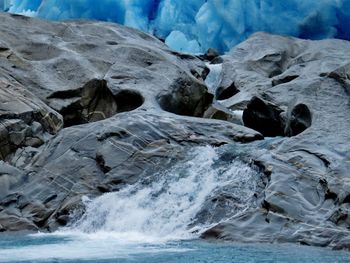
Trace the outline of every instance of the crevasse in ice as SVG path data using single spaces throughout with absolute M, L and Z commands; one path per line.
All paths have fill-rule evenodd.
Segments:
M 253 33 L 259 31 L 265 31 L 273 33 L 313 39 L 334 38 L 350 39 L 350 0 L 240 0 L 97 0 L 0 0 L 0 4 L 6 11 L 56 20 L 75 18 L 85 18 L 116 22 L 152 33 L 165 40 L 168 45 L 177 50 L 197 53 L 204 51 L 210 47 L 214 47 L 222 52 L 227 51 L 233 46 L 249 37 Z

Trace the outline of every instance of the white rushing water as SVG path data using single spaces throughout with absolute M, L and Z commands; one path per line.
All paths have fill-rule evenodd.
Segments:
M 216 195 L 222 189 L 229 189 L 235 200 L 241 204 L 248 204 L 255 191 L 257 172 L 245 164 L 237 160 L 218 165 L 218 157 L 217 150 L 209 146 L 195 147 L 183 162 L 179 162 L 167 170 L 156 173 L 138 183 L 126 187 L 119 192 L 107 193 L 93 200 L 86 199 L 86 213 L 72 225 L 52 234 L 37 234 L 31 237 L 33 243 L 17 247 L 0 249 L 0 262 L 28 260 L 38 260 L 55 259 L 66 260 L 114 258 L 124 259 L 141 254 L 178 253 L 185 253 L 187 248 L 179 247 L 170 244 L 183 240 L 197 238 L 201 232 L 209 227 L 208 225 L 198 226 L 194 229 L 189 227 L 207 199 Z
M 220 83 L 221 80 L 222 64 L 214 64 L 206 63 L 206 65 L 209 69 L 210 71 L 207 77 L 206 78 L 205 82 L 207 86 L 210 93 L 215 94 L 217 88 Z
M 235 194 L 238 199 L 248 199 L 254 194 L 256 172 L 246 165 L 238 161 L 234 161 L 224 168 L 212 168 L 218 157 L 215 149 L 209 146 L 205 147 L 198 147 L 190 155 L 189 160 L 175 165 L 170 169 L 153 176 L 150 183 L 141 182 L 127 187 L 118 192 L 108 193 L 93 200 L 86 200 L 86 212 L 83 217 L 68 229 L 64 230 L 99 236 L 115 236 L 125 241 L 131 241 L 148 242 L 195 238 L 192 233 L 194 229 L 188 229 L 207 198 L 211 196 L 218 189 L 230 185 L 236 185 Z
M 218 88 L 221 82 L 222 78 L 222 64 L 214 64 L 206 63 L 206 65 L 209 69 L 210 71 L 205 81 L 206 86 L 207 86 L 210 93 L 215 95 Z M 230 104 L 228 105 L 224 105 L 226 104 L 224 100 L 220 101 L 221 100 L 214 100 L 214 104 L 216 108 L 220 109 L 224 112 L 227 112 L 232 118 L 233 122 L 237 124 L 244 125 L 243 120 L 243 110 L 231 110 L 230 108 Z

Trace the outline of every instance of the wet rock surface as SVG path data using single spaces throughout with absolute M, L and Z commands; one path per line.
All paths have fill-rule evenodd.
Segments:
M 271 242 L 297 242 L 305 245 L 328 246 L 338 249 L 348 248 L 349 224 L 349 209 L 346 197 L 350 189 L 349 180 L 349 147 L 348 143 L 350 136 L 348 79 L 349 69 L 349 60 L 350 42 L 336 40 L 308 41 L 259 33 L 237 47 L 224 57 L 221 86 L 226 88 L 234 82 L 240 93 L 220 103 L 233 111 L 244 109 L 243 118 L 245 125 L 259 131 L 266 136 L 264 141 L 237 146 L 224 146 L 231 155 L 250 160 L 265 174 L 266 184 L 257 195 L 256 205 L 235 215 L 203 233 L 202 238 L 250 242 L 254 241 Z
M 220 153 L 217 168 L 237 158 L 258 170 L 254 195 L 245 201 L 234 194 L 237 181 L 218 191 L 206 203 L 193 221 L 197 224 L 218 224 L 203 233 L 201 237 L 248 242 L 296 242 L 302 244 L 348 248 L 350 200 L 349 157 L 350 122 L 349 105 L 350 44 L 346 41 L 330 40 L 313 42 L 258 33 L 220 58 L 213 50 L 203 57 L 171 51 L 158 39 L 135 30 L 113 24 L 87 21 L 63 22 L 57 23 L 0 13 L 0 140 L 0 231 L 38 230 L 51 231 L 70 222 L 71 216 L 84 213 L 82 196 L 95 197 L 107 192 L 116 191 L 177 163 L 195 146 L 210 145 L 217 147 Z M 223 65 L 218 88 L 212 95 L 204 81 L 208 73 L 207 60 L 216 60 Z M 243 121 L 230 116 L 243 111 Z
M 134 183 L 145 176 L 167 168 L 180 159 L 194 146 L 210 144 L 216 146 L 235 142 L 248 142 L 263 138 L 259 132 L 232 123 L 201 118 L 204 112 L 212 103 L 213 95 L 208 92 L 201 76 L 208 74 L 205 62 L 195 56 L 183 54 L 172 51 L 156 38 L 135 30 L 113 24 L 85 21 L 56 23 L 0 13 L 1 28 L 0 57 L 0 141 L 1 145 L 0 152 L 0 217 L 1 231 L 36 230 L 52 231 L 69 222 L 73 213 L 83 213 L 82 196 L 95 197 L 110 191 L 117 191 L 126 185 Z

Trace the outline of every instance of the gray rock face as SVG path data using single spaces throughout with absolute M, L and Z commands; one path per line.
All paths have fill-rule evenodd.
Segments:
M 0 146 L 0 158 L 5 159 L 18 148 L 29 146 L 40 146 L 44 143 L 43 132 L 51 134 L 55 133 L 62 128 L 63 123 L 62 118 L 60 115 L 28 91 L 21 85 L 16 83 L 11 83 L 5 80 L 0 80 L 0 95 L 1 99 L 0 110 Z
M 70 213 L 83 209 L 81 198 L 85 195 L 92 197 L 111 191 L 116 191 L 125 185 L 134 183 L 140 178 L 166 168 L 178 160 L 194 145 L 220 145 L 238 141 L 247 142 L 263 138 L 259 132 L 227 122 L 199 118 L 211 104 L 214 95 L 208 93 L 202 78 L 208 73 L 204 61 L 194 56 L 177 53 L 170 50 L 160 41 L 151 36 L 132 29 L 112 24 L 86 21 L 55 23 L 0 13 L 1 28 L 0 57 L 0 144 L 0 157 L 3 161 L 0 165 L 0 219 L 1 231 L 30 230 L 38 229 L 51 231 L 68 222 Z
M 262 142 L 241 146 L 239 155 L 252 160 L 266 174 L 267 184 L 258 196 L 258 205 L 242 213 L 234 215 L 229 219 L 204 233 L 203 238 L 216 238 L 239 241 L 288 242 L 298 242 L 302 244 L 348 248 L 349 222 L 349 147 L 350 131 L 349 108 L 349 92 L 348 83 L 350 56 L 350 42 L 335 40 L 309 41 L 257 33 L 245 42 L 234 48 L 224 59 L 221 86 L 228 87 L 234 83 L 241 92 L 223 101 L 222 105 L 232 110 L 243 110 L 249 126 L 267 135 L 265 131 L 275 127 L 266 120 L 280 119 L 279 133 L 269 135 L 292 136 L 288 137 L 267 138 Z M 257 102 L 252 108 L 252 97 L 261 98 Z M 278 113 L 271 114 L 272 106 L 267 105 L 274 105 Z M 236 150 L 231 148 L 226 149 L 233 154 Z
M 309 41 L 257 33 L 225 56 L 206 54 L 217 63 L 222 63 L 221 80 L 216 91 L 210 94 L 204 81 L 208 73 L 205 58 L 171 51 L 162 42 L 151 36 L 132 29 L 108 23 L 81 21 L 55 23 L 6 14 L 0 15 L 0 156 L 0 231 L 33 230 L 38 229 L 52 231 L 69 222 L 71 212 L 83 214 L 82 196 L 94 197 L 110 191 L 117 191 L 126 185 L 134 183 L 182 160 L 184 155 L 194 146 L 207 144 L 219 147 L 220 155 L 217 166 L 224 165 L 237 158 L 259 170 L 256 192 L 247 209 L 237 209 L 242 203 L 233 192 L 237 185 L 229 185 L 215 193 L 215 198 L 206 201 L 193 223 L 217 225 L 203 233 L 202 237 L 248 242 L 296 242 L 304 244 L 345 248 L 349 247 L 350 178 L 348 173 L 350 166 L 349 142 L 350 136 L 349 107 L 350 43 L 341 40 Z M 228 115 L 243 111 L 243 122 L 247 127 L 234 123 L 242 123 Z M 204 116 L 223 120 L 209 119 Z

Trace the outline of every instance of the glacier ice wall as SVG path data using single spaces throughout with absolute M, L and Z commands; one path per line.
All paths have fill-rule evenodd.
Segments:
M 350 39 L 350 0 L 240 0 L 124 0 L 0 0 L 0 5 L 11 12 L 55 20 L 75 18 L 85 18 L 116 22 L 152 33 L 165 40 L 169 46 L 180 51 L 195 52 L 202 52 L 212 46 L 222 52 L 227 51 L 233 46 L 249 37 L 253 32 L 262 31 L 312 39 L 333 38 Z

